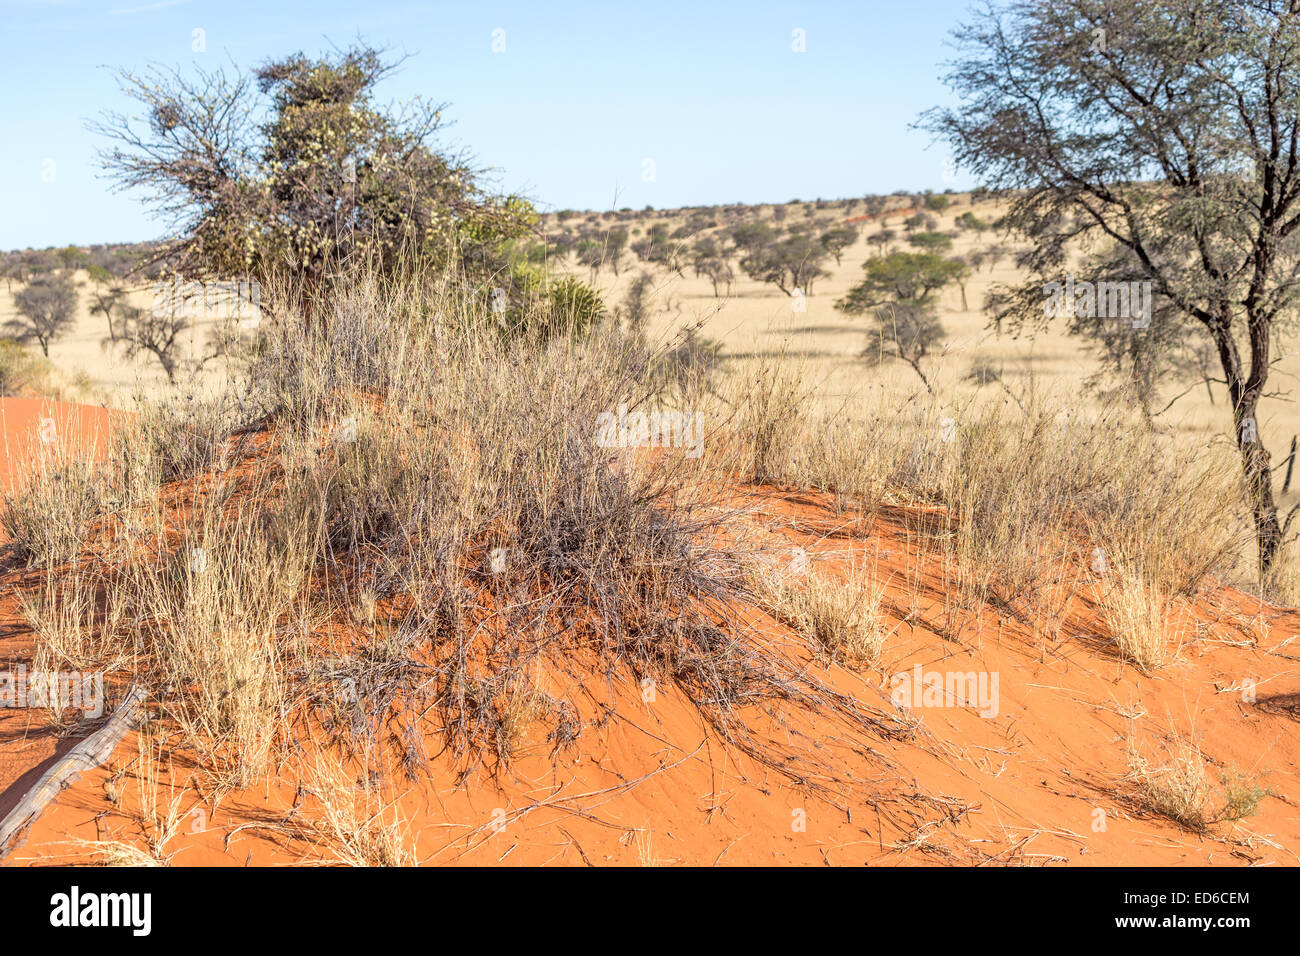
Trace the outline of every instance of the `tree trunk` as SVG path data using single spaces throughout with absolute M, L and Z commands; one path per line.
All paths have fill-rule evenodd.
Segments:
M 1267 378 L 1268 364 L 1268 330 L 1251 323 L 1251 376 L 1245 379 L 1237 345 L 1230 332 L 1231 325 L 1225 303 L 1217 311 L 1219 317 L 1212 330 L 1223 370 L 1233 413 L 1235 439 L 1242 457 L 1243 471 L 1251 503 L 1258 548 L 1258 564 L 1261 576 L 1267 576 L 1272 569 L 1282 538 L 1277 506 L 1273 491 L 1271 457 L 1262 440 L 1257 415 L 1257 404 Z
M 9 841 L 39 815 L 46 805 L 83 773 L 106 762 L 123 736 L 138 723 L 138 708 L 147 696 L 143 686 L 133 684 L 122 701 L 100 728 L 79 742 L 61 758 L 57 759 L 23 796 L 9 814 L 0 821 L 0 857 L 6 854 Z
M 1209 325 L 1226 383 L 1238 450 L 1242 453 L 1242 469 L 1255 523 L 1255 535 L 1260 553 L 1260 576 L 1269 575 L 1282 543 L 1282 525 L 1278 518 L 1278 502 L 1273 496 L 1273 470 L 1270 466 L 1270 456 L 1260 432 L 1257 407 L 1269 376 L 1269 322 L 1246 320 L 1251 338 L 1251 375 L 1245 376 L 1240 353 L 1231 332 L 1232 324 L 1229 302 L 1217 302 L 1213 312 L 1214 318 Z
M 1282 535 L 1277 506 L 1274 495 L 1270 454 L 1258 433 L 1258 422 L 1256 418 L 1256 396 L 1250 396 L 1248 401 L 1242 402 L 1236 414 L 1237 438 L 1243 461 L 1243 468 L 1251 501 L 1259 552 L 1259 567 L 1262 575 L 1268 575 L 1276 558 Z
M 932 397 L 935 393 L 933 387 L 919 365 L 919 360 L 904 359 L 911 366 L 922 381 L 928 392 Z

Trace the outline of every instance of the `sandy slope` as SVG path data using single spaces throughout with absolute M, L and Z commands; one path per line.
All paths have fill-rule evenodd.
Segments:
M 1083 562 L 1069 572 L 1078 589 L 1059 619 L 1018 621 L 987 610 L 950 641 L 948 583 L 918 548 L 915 529 L 923 516 L 902 511 L 852 523 L 835 514 L 823 496 L 776 488 L 733 489 L 747 510 L 740 532 L 758 536 L 776 556 L 801 546 L 814 556 L 811 573 L 837 574 L 847 562 L 867 561 L 888 582 L 890 639 L 879 667 L 858 672 L 811 656 L 784 627 L 751 607 L 739 609 L 765 650 L 822 681 L 840 704 L 820 712 L 777 703 L 747 707 L 744 716 L 767 763 L 721 741 L 678 690 L 660 686 L 650 701 L 626 674 L 611 686 L 580 656 L 543 675 L 555 694 L 580 701 L 581 735 L 558 751 L 538 722 L 522 755 L 507 767 L 461 764 L 443 751 L 437 730 L 422 722 L 417 772 L 401 767 L 392 737 L 378 736 L 378 777 L 336 763 L 328 729 L 308 719 L 295 727 L 295 751 L 273 778 L 232 793 L 214 793 L 210 777 L 183 751 L 152 770 L 139 754 L 151 746 L 132 735 L 120 745 L 110 765 L 80 779 L 37 821 L 4 863 L 89 861 L 94 852 L 78 841 L 116 840 L 142 847 L 173 808 L 176 830 L 163 849 L 178 864 L 276 864 L 335 859 L 339 847 L 323 826 L 320 777 L 333 775 L 359 800 L 372 790 L 424 862 L 493 864 L 788 863 L 819 864 L 1295 864 L 1300 862 L 1300 613 L 1265 606 L 1230 588 L 1209 588 L 1179 618 L 1177 662 L 1148 678 L 1116 658 L 1096 606 L 1096 582 Z M 859 377 L 860 324 L 834 313 L 829 304 L 855 279 L 868 247 L 860 241 L 797 317 L 782 296 L 742 280 L 707 331 L 724 339 L 731 354 L 772 353 L 787 334 L 833 387 Z M 1250 817 L 1194 833 L 1145 809 L 1128 772 L 1133 751 L 1160 765 L 1187 740 L 1201 748 L 1218 801 L 1222 780 L 1241 775 L 1270 791 Z M 30 398 L 0 400 L 0 488 L 18 487 L 51 428 L 55 440 L 101 445 L 115 413 Z M 0 709 L 0 815 L 72 741 L 56 735 L 42 711 Z M 1008 360 L 1032 353 L 1037 374 L 1077 384 L 1081 353 L 1061 336 L 1028 344 L 982 340 L 982 318 L 951 303 L 944 316 L 956 333 L 954 376 L 982 349 Z M 918 666 L 927 674 L 973 673 L 998 678 L 997 711 L 945 701 L 899 706 L 891 699 L 894 677 Z M 13 566 L 0 569 L 0 668 L 31 661 L 32 641 L 16 596 L 37 577 Z M 677 301 L 660 325 L 704 315 L 718 305 L 703 279 L 667 281 L 663 294 Z M 88 362 L 98 354 L 97 335 L 88 324 L 65 344 Z M 121 391 L 136 375 L 105 362 L 95 381 Z M 968 291 L 973 306 L 1000 270 L 979 276 Z M 1267 423 L 1279 443 L 1297 425 Z M 140 776 L 158 805 L 142 806 Z M 615 301 L 634 268 L 609 287 Z
M 43 398 L 0 397 L 0 488 L 7 492 L 21 487 L 23 476 L 33 463 L 34 457 L 55 446 L 102 451 L 114 419 L 123 413 L 99 407 L 58 402 Z
M 648 696 L 624 673 L 608 683 L 582 652 L 550 665 L 541 678 L 549 691 L 576 703 L 578 735 L 559 745 L 540 721 L 528 726 L 524 751 L 508 766 L 459 762 L 444 750 L 432 721 L 414 717 L 415 741 L 388 725 L 375 734 L 372 774 L 340 760 L 320 719 L 295 722 L 291 752 L 271 779 L 224 794 L 182 747 L 161 762 L 140 757 L 153 743 L 130 735 L 109 763 L 62 793 L 6 860 L 10 864 L 93 861 L 95 840 L 144 846 L 160 832 L 171 832 L 160 851 L 177 864 L 275 865 L 338 859 L 341 845 L 320 795 L 332 792 L 336 820 L 340 801 L 393 824 L 421 862 L 491 864 L 673 864 L 1294 865 L 1300 861 L 1300 658 L 1295 651 L 1300 614 L 1260 605 L 1230 588 L 1209 588 L 1179 618 L 1177 662 L 1146 678 L 1118 659 L 1104 636 L 1087 567 L 1069 569 L 1077 588 L 1057 622 L 1017 621 L 987 610 L 950 641 L 943 576 L 917 548 L 918 514 L 901 510 L 851 523 L 821 495 L 768 487 L 733 489 L 744 512 L 735 529 L 778 558 L 801 546 L 813 556 L 808 574 L 837 574 L 847 562 L 868 562 L 886 579 L 891 635 L 880 666 L 859 672 L 813 656 L 787 629 L 751 607 L 737 609 L 756 628 L 744 639 L 825 685 L 816 707 L 772 700 L 740 709 L 748 733 L 728 745 L 673 686 Z M 1269 790 L 1252 816 L 1192 833 L 1144 807 L 1127 772 L 1133 749 L 1159 764 L 1182 741 L 1194 741 L 1207 759 L 1211 781 L 1241 773 Z M 8 808 L 63 742 L 29 715 L 0 714 L 0 812 Z M 975 672 L 999 679 L 996 707 L 941 699 L 892 701 L 893 678 L 918 666 L 926 673 Z M 14 589 L 24 585 L 24 571 L 9 569 L 0 610 L 0 660 L 27 660 L 32 641 L 16 612 Z M 177 745 L 164 720 L 152 732 Z
M 89 448 L 102 452 L 118 413 L 101 408 L 55 402 L 38 398 L 4 398 L 0 400 L 0 492 L 11 494 L 21 489 L 25 477 L 40 457 L 60 447 Z M 75 741 L 58 738 L 43 711 L 0 707 L 0 816 L 6 814 L 24 790 L 36 781 L 41 767 L 56 753 L 65 753 Z M 0 669 L 10 669 L 19 663 L 30 663 L 32 642 L 18 607 L 13 585 L 24 578 L 21 574 L 9 576 L 0 595 L 0 660 Z M 0 544 L 5 538 L 0 530 Z

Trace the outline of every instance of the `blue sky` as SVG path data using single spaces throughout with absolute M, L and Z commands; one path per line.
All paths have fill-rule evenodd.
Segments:
M 226 0 L 1 0 L 0 38 L 0 249 L 149 239 L 163 229 L 133 194 L 112 194 L 94 163 L 100 142 L 84 125 L 105 109 L 126 109 L 108 67 L 251 65 L 298 50 L 311 54 L 361 38 L 412 58 L 380 88 L 381 98 L 399 100 L 417 94 L 450 104 L 444 143 L 469 150 L 502 188 L 524 192 L 545 208 L 655 207 L 845 197 L 907 189 L 961 189 L 973 184 L 964 174 L 944 170 L 945 151 L 908 126 L 922 109 L 952 100 L 939 80 L 949 30 L 966 13 L 966 0 L 827 2 L 579 2 L 393 3 L 376 0 L 293 2 Z M 504 52 L 493 52 L 494 30 L 504 31 Z M 803 31 L 805 51 L 795 53 L 795 30 Z M 653 160 L 654 181 L 645 181 L 645 160 Z

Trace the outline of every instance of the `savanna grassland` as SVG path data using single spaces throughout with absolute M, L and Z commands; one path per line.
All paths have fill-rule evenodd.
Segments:
M 1242 432 L 1219 372 L 1176 308 L 1202 308 L 1156 269 L 1192 261 L 1171 218 L 1186 211 L 1159 184 L 1122 179 L 1107 195 L 1133 209 L 1168 202 L 1157 260 L 1139 243 L 1089 246 L 1087 216 L 1062 213 L 1064 186 L 666 210 L 542 211 L 524 197 L 495 194 L 436 143 L 436 107 L 387 114 L 370 92 L 395 66 L 361 43 L 314 60 L 299 54 L 262 64 L 250 75 L 119 74 L 147 117 L 107 117 L 106 169 L 193 215 L 156 245 L 15 251 L 3 259 L 5 494 L 0 510 L 0 655 L 14 674 L 77 675 L 91 702 L 22 685 L 23 704 L 0 708 L 0 851 L 7 863 L 102 865 L 1293 865 L 1300 860 L 1299 583 L 1287 449 L 1300 424 L 1288 391 L 1299 368 L 1278 293 L 1267 394 L 1242 394 L 1261 415 Z M 1108 326 L 1045 318 L 1041 273 L 1134 276 L 1134 257 L 1161 280 L 1154 322 Z M 158 289 L 248 282 L 257 311 L 197 316 Z M 1269 304 L 1250 296 L 1251 322 L 1216 326 L 1221 354 L 1260 349 Z M 1203 229 L 1210 185 L 1235 202 L 1253 181 L 1235 168 L 1196 194 L 1190 229 Z M 265 116 L 234 136 L 212 116 Z M 1229 280 L 1195 293 L 1229 305 Z
M 47 670 L 102 668 L 111 698 L 145 687 L 150 702 L 144 724 L 23 831 L 11 853 L 17 862 L 403 864 L 448 862 L 708 864 L 724 856 L 735 862 L 1105 863 L 1288 859 L 1289 749 L 1253 749 L 1289 721 L 1293 613 L 1250 597 L 1249 547 L 1237 477 L 1211 423 L 1151 430 L 1131 408 L 1087 397 L 1085 352 L 1058 333 L 1056 363 L 1037 345 L 991 335 L 953 289 L 942 313 L 951 339 L 924 367 L 935 395 L 901 362 L 869 368 L 859 356 L 865 331 L 831 309 L 867 253 L 860 239 L 795 314 L 788 296 L 740 278 L 717 299 L 708 281 L 629 261 L 594 275 L 611 313 L 582 341 L 500 342 L 488 298 L 431 274 L 395 287 L 359 272 L 349 293 L 320 304 L 314 334 L 267 320 L 256 353 L 241 352 L 229 385 L 152 382 L 129 420 L 34 456 L 7 503 L 9 653 Z M 593 442 L 592 424 L 621 404 L 702 415 L 699 457 Z M 8 729 L 79 725 L 50 709 L 7 712 Z M 643 272 L 655 277 L 643 326 L 627 317 L 628 285 Z M 976 682 L 928 697 L 927 668 L 949 659 L 945 673 Z M 42 759 L 39 735 L 9 756 L 10 780 Z M 960 381 L 979 357 L 995 361 L 1005 386 Z M 1235 702 L 1260 680 L 1246 732 Z M 968 282 L 968 303 L 1009 264 Z

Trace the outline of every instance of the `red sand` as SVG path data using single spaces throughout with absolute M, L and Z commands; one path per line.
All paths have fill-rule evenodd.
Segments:
M 420 862 L 501 865 L 773 864 L 898 865 L 1294 865 L 1300 861 L 1300 658 L 1295 649 L 1300 613 L 1260 605 L 1232 588 L 1210 588 L 1187 610 L 1184 642 L 1174 663 L 1146 677 L 1115 657 L 1084 585 L 1071 600 L 1056 635 L 987 611 L 954 641 L 942 638 L 945 581 L 895 516 L 873 516 L 856 529 L 834 514 L 826 496 L 765 488 L 736 491 L 751 509 L 746 526 L 773 548 L 805 547 L 818 572 L 836 573 L 849 561 L 874 563 L 886 580 L 890 636 L 880 667 L 858 672 L 814 658 L 783 628 L 754 610 L 744 611 L 769 653 L 789 658 L 896 730 L 916 721 L 913 733 L 895 739 L 778 703 L 743 708 L 752 732 L 781 755 L 768 766 L 722 743 L 678 690 L 660 686 L 648 702 L 627 674 L 611 688 L 580 659 L 545 675 L 551 693 L 579 703 L 584 728 L 574 747 L 554 755 L 544 727 L 536 725 L 522 754 L 507 768 L 480 767 L 463 776 L 428 723 L 422 725 L 425 761 L 412 778 L 387 761 L 373 784 L 400 819 Z M 307 725 L 295 741 L 298 753 L 272 777 L 244 790 L 215 794 L 209 775 L 179 756 L 157 773 L 157 816 L 174 804 L 178 825 L 162 851 L 176 864 L 277 865 L 333 860 L 335 847 L 321 831 L 322 808 L 309 791 L 317 760 L 337 761 L 322 735 Z M 4 862 L 12 865 L 90 861 L 85 841 L 118 840 L 141 848 L 156 830 L 138 800 L 137 740 L 129 735 L 108 766 L 85 775 L 48 808 Z M 1128 775 L 1132 747 L 1159 764 L 1180 740 L 1196 740 L 1218 800 L 1221 781 L 1242 773 L 1268 790 L 1251 816 L 1194 833 L 1144 808 Z M 896 706 L 890 701 L 891 676 L 921 670 L 998 675 L 997 713 L 981 715 L 977 706 Z M 13 804 L 53 752 L 56 741 L 37 721 L 0 713 L 0 814 Z M 12 598 L 22 574 L 10 571 L 0 614 L 0 661 L 22 660 L 32 647 Z M 921 587 L 904 586 L 915 572 Z
M 124 413 L 98 407 L 57 402 L 42 398 L 9 398 L 0 398 L 0 490 L 9 491 L 21 485 L 22 476 L 40 449 L 53 443 L 72 448 L 92 447 L 101 453 L 114 420 Z
M 0 398 L 0 493 L 11 494 L 19 489 L 35 457 L 50 448 L 91 448 L 102 454 L 114 421 L 121 413 L 96 407 L 55 402 L 46 398 Z M 54 754 L 66 752 L 76 741 L 58 738 L 40 710 L 0 708 L 0 817 L 4 816 L 36 780 Z M 5 574 L 5 586 L 0 592 L 0 669 L 31 661 L 31 636 L 19 611 L 13 585 L 24 579 L 22 572 Z

